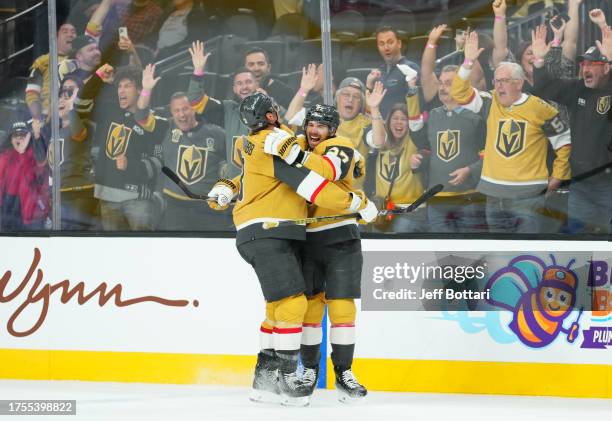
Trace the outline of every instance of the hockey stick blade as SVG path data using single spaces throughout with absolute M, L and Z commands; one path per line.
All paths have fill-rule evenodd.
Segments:
M 437 184 L 425 192 L 418 198 L 409 206 L 405 208 L 389 210 L 383 210 L 379 212 L 379 216 L 384 216 L 392 214 L 395 215 L 403 214 L 412 212 L 428 200 L 443 190 L 443 184 Z
M 187 185 L 182 181 L 176 173 L 169 168 L 165 166 L 162 167 L 162 172 L 180 188 L 184 192 L 186 196 L 193 199 L 205 201 L 216 201 L 216 199 L 205 195 L 197 194 L 191 191 Z M 236 203 L 233 199 L 231 203 Z

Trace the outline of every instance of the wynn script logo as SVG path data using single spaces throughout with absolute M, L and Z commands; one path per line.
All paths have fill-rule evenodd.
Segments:
M 153 302 L 164 306 L 177 307 L 185 307 L 190 304 L 189 300 L 172 300 L 155 296 L 146 296 L 127 299 L 122 298 L 122 284 L 117 284 L 109 289 L 109 285 L 105 282 L 101 283 L 87 294 L 85 282 L 78 282 L 73 287 L 68 279 L 52 284 L 44 281 L 44 272 L 39 266 L 41 258 L 41 253 L 39 249 L 35 248 L 32 262 L 26 274 L 20 284 L 12 292 L 8 286 L 13 274 L 9 269 L 0 279 L 0 304 L 23 300 L 19 306 L 10 317 L 7 323 L 7 330 L 12 336 L 19 337 L 29 336 L 38 330 L 44 322 L 48 314 L 51 297 L 58 291 L 61 303 L 66 304 L 75 297 L 80 306 L 97 296 L 99 307 L 105 306 L 113 297 L 115 307 L 125 307 L 145 302 Z M 37 303 L 41 303 L 40 312 L 36 321 L 29 329 L 20 331 L 15 328 L 16 323 L 24 311 Z M 195 308 L 199 305 L 198 299 L 191 302 Z

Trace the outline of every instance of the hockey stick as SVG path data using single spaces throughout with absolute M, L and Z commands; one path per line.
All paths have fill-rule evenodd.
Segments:
M 318 222 L 340 220 L 356 218 L 360 218 L 360 213 L 350 213 L 352 214 L 347 214 L 313 217 L 300 219 L 281 221 L 262 222 L 263 229 L 269 229 L 286 226 L 301 225 L 305 225 Z M 409 206 L 404 208 L 389 210 L 383 210 L 379 211 L 378 216 L 384 216 L 392 214 L 397 215 L 406 214 L 412 212 L 443 189 L 443 184 L 438 184 L 429 189 Z
M 166 176 L 170 179 L 190 198 L 198 200 L 207 201 L 216 201 L 216 198 L 210 197 L 206 195 L 198 194 L 192 192 L 186 184 L 180 179 L 178 175 L 169 168 L 164 165 L 161 170 Z M 233 204 L 237 201 L 234 199 L 229 203 Z

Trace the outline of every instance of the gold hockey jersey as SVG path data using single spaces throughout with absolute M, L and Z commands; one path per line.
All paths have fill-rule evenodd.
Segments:
M 478 112 L 486 119 L 487 130 L 481 179 L 477 188 L 482 193 L 496 197 L 508 198 L 527 197 L 539 194 L 547 185 L 549 176 L 546 162 L 547 158 L 547 145 L 550 140 L 556 155 L 551 176 L 560 179 L 570 179 L 569 161 L 570 149 L 570 139 L 568 127 L 554 107 L 538 97 L 532 95 L 522 94 L 521 98 L 508 108 L 500 104 L 494 90 L 491 94 L 479 93 L 473 89 L 468 79 L 464 79 L 458 74 L 453 80 L 451 95 L 457 102 L 467 108 L 479 104 L 473 111 Z
M 389 198 L 396 205 L 405 205 L 413 203 L 416 199 L 422 195 L 424 191 L 420 175 L 413 173 L 410 167 L 410 156 L 417 153 L 418 149 L 409 136 L 406 136 L 401 144 L 391 149 L 384 149 L 379 151 L 376 164 L 376 195 L 385 199 L 391 190 Z
M 365 172 L 360 165 L 356 175 L 356 159 L 363 159 L 360 154 L 356 154 L 353 143 L 345 137 L 337 136 L 325 140 L 319 143 L 308 156 L 308 159 L 304 162 L 304 166 L 324 176 L 327 180 L 332 181 L 338 186 L 347 192 L 354 190 L 354 180 L 365 178 Z M 310 234 L 341 227 L 351 226 L 355 227 L 354 232 L 349 233 L 349 238 L 359 238 L 356 218 L 343 220 L 319 222 L 308 225 L 307 230 L 310 239 Z M 309 209 L 309 217 L 316 217 L 352 213 L 348 210 L 342 211 L 311 205 Z M 334 240 L 348 239 L 345 235 L 334 230 Z
M 237 232 L 237 244 L 260 238 L 285 238 L 305 240 L 305 227 L 296 225 L 263 230 L 262 223 L 266 222 L 299 219 L 307 217 L 307 205 L 305 199 L 320 206 L 344 211 L 350 207 L 352 198 L 348 192 L 329 182 L 322 176 L 301 166 L 290 166 L 278 157 L 265 153 L 264 148 L 265 138 L 272 130 L 262 130 L 253 135 L 245 136 L 237 140 L 234 152 L 236 161 L 242 169 L 242 174 L 233 180 L 240 190 L 233 212 L 233 217 Z M 286 127 L 281 128 L 286 131 L 291 131 Z

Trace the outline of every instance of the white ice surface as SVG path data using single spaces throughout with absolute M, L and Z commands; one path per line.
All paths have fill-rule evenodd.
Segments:
M 326 421 L 385 420 L 479 421 L 528 421 L 532 420 L 577 421 L 585 420 L 604 421 L 612 420 L 612 400 L 478 395 L 399 393 L 371 392 L 363 403 L 348 405 L 338 403 L 334 390 L 317 390 L 308 408 L 289 408 L 276 405 L 251 403 L 248 399 L 248 389 L 237 387 L 222 387 L 191 385 L 175 385 L 49 381 L 22 381 L 0 380 L 0 399 L 73 399 L 77 401 L 77 416 L 22 416 L 0 417 L 9 421 L 18 419 L 51 421 L 58 419 L 74 420 L 137 421 L 181 421 L 185 420 L 214 421 L 234 420 L 239 421 Z

